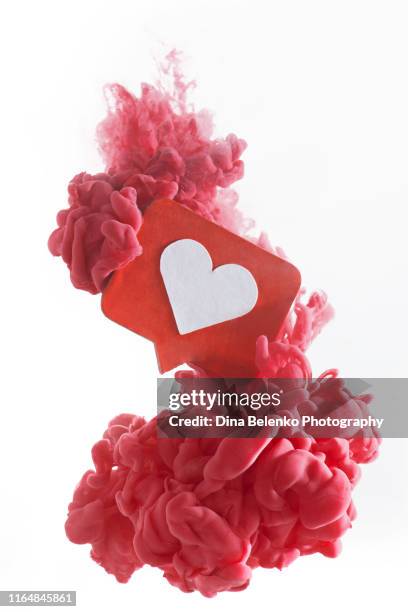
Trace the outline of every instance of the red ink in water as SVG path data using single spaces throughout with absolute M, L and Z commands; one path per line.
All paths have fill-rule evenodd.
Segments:
M 85 473 L 74 493 L 66 526 L 67 536 L 75 543 L 92 544 L 92 558 L 121 582 L 126 582 L 135 570 L 146 564 L 159 568 L 169 582 L 186 592 L 197 590 L 209 598 L 221 591 L 245 589 L 255 567 L 283 568 L 302 555 L 319 552 L 331 558 L 340 554 L 340 539 L 356 515 L 350 495 L 361 473 L 358 464 L 369 462 L 377 456 L 378 438 L 316 440 L 312 439 L 158 439 L 155 418 L 148 422 L 138 416 L 122 414 L 111 421 L 102 439 L 91 450 L 95 469 Z M 245 142 L 232 134 L 221 140 L 213 140 L 211 116 L 205 111 L 198 113 L 187 108 L 186 95 L 189 85 L 184 84 L 174 52 L 163 70 L 174 74 L 174 93 L 144 84 L 139 99 L 118 84 L 108 88 L 109 114 L 98 130 L 100 146 L 106 165 L 105 172 L 97 175 L 79 174 L 69 184 L 69 207 L 58 214 L 58 227 L 48 240 L 51 253 L 61 256 L 69 268 L 74 286 L 95 293 L 101 291 L 112 272 L 126 265 L 141 253 L 137 236 L 145 210 L 154 199 L 173 198 L 197 213 L 245 237 L 252 224 L 236 209 L 237 195 L 228 187 L 242 177 Z M 324 293 L 314 293 L 305 301 L 300 293 L 277 339 L 258 338 L 255 364 L 261 377 L 310 378 L 313 372 L 304 352 L 333 313 Z M 284 258 L 282 250 L 272 248 L 263 234 L 252 241 Z

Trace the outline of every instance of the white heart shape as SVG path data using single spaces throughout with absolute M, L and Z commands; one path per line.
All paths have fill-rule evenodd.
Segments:
M 211 257 L 203 245 L 193 239 L 182 239 L 171 244 L 163 250 L 160 260 L 160 270 L 174 315 L 179 333 L 182 335 L 245 315 L 252 310 L 258 300 L 258 287 L 252 274 L 243 266 L 235 264 L 228 264 L 220 266 L 213 270 Z

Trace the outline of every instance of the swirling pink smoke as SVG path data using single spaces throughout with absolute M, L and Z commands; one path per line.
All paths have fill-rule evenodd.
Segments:
M 156 421 L 123 413 L 111 421 L 101 440 L 91 450 L 95 469 L 86 472 L 76 488 L 66 524 L 67 537 L 74 543 L 91 545 L 91 557 L 120 582 L 127 582 L 135 570 L 147 564 L 161 569 L 166 580 L 186 593 L 196 590 L 209 598 L 221 591 L 245 590 L 256 567 L 284 568 L 300 556 L 318 552 L 331 558 L 340 554 L 340 539 L 356 516 L 351 494 L 360 476 L 359 465 L 373 460 L 378 452 L 379 439 L 375 436 L 346 439 L 283 438 L 225 439 L 164 439 L 157 436 Z M 210 114 L 186 109 L 187 88 L 179 71 L 177 54 L 171 53 L 162 69 L 173 76 L 175 90 L 170 93 L 159 86 L 143 85 L 139 99 L 117 84 L 108 89 L 110 108 L 107 119 L 99 126 L 99 140 L 107 171 L 98 175 L 79 174 L 69 184 L 69 207 L 57 215 L 58 228 L 51 235 L 48 246 L 53 254 L 62 257 L 69 269 L 73 286 L 94 293 L 101 291 L 113 271 L 124 266 L 142 252 L 137 237 L 145 208 L 158 197 L 174 198 L 197 213 L 245 237 L 251 225 L 236 208 L 237 195 L 228 187 L 243 175 L 243 162 L 239 159 L 247 144 L 233 135 L 213 140 Z M 278 338 L 271 341 L 261 336 L 257 342 L 256 363 L 259 377 L 311 379 L 312 371 L 304 352 L 333 314 L 325 294 L 316 292 L 305 301 L 301 291 Z M 253 241 L 283 257 L 281 249 L 272 249 L 264 234 Z M 337 376 L 334 369 L 322 376 Z
M 74 287 L 94 293 L 100 292 L 112 271 L 125 266 L 142 252 L 137 237 L 143 211 L 154 200 L 162 198 L 174 199 L 197 213 L 237 233 L 250 225 L 235 208 L 238 196 L 227 187 L 243 176 L 243 162 L 239 159 L 247 144 L 232 134 L 223 139 L 212 139 L 212 117 L 206 110 L 199 113 L 188 112 L 185 97 L 188 86 L 183 83 L 178 67 L 178 55 L 172 51 L 162 69 L 162 73 L 172 71 L 175 85 L 175 95 L 144 83 L 139 99 L 118 84 L 106 88 L 110 111 L 98 129 L 100 146 L 107 168 L 105 173 L 90 175 L 84 172 L 74 177 L 69 185 L 69 207 L 59 212 L 57 219 L 58 228 L 49 237 L 49 249 L 53 255 L 62 257 L 69 269 Z

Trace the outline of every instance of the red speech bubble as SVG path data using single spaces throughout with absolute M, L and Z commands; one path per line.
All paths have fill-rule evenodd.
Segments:
M 300 273 L 293 265 L 244 239 L 197 215 L 174 201 L 160 200 L 153 203 L 146 212 L 138 237 L 144 252 L 124 268 L 114 273 L 102 295 L 102 310 L 107 317 L 154 342 L 160 373 L 165 372 L 183 363 L 195 364 L 213 376 L 249 377 L 255 375 L 255 343 L 258 336 L 265 335 L 271 340 L 276 337 L 300 286 Z

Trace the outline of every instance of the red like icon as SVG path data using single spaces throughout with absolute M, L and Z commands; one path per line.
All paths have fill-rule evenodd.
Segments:
M 165 372 L 183 363 L 193 364 L 205 370 L 208 375 L 217 376 L 252 377 L 255 373 L 255 343 L 258 336 L 265 335 L 270 339 L 275 338 L 300 287 L 300 274 L 293 265 L 244 239 L 199 216 L 173 201 L 161 200 L 153 203 L 145 213 L 143 224 L 138 236 L 144 252 L 124 269 L 115 272 L 103 294 L 102 309 L 107 317 L 154 342 L 160 372 Z

